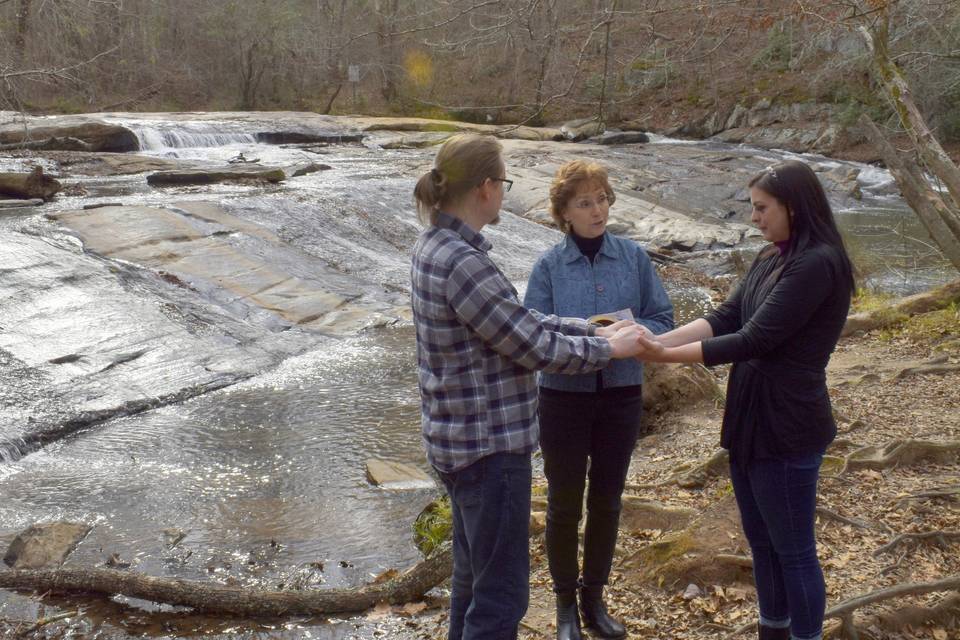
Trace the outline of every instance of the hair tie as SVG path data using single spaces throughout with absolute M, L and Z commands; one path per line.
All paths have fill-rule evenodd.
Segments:
M 430 171 L 433 180 L 437 182 L 439 182 L 440 181 L 442 177 L 440 173 L 436 168 L 432 168 Z

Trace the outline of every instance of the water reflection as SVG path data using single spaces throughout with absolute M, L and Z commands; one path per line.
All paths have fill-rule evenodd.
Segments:
M 92 539 L 81 545 L 76 557 L 99 565 L 113 552 L 147 573 L 202 579 L 230 577 L 245 583 L 268 585 L 284 581 L 280 571 L 313 563 L 324 565 L 320 582 L 329 586 L 356 585 L 389 567 L 407 567 L 420 558 L 412 542 L 410 526 L 417 513 L 433 497 L 434 491 L 389 492 L 370 486 L 365 478 L 365 458 L 379 457 L 426 468 L 419 437 L 419 400 L 416 389 L 412 331 L 403 328 L 376 332 L 288 360 L 281 368 L 256 380 L 176 406 L 109 423 L 6 466 L 0 481 L 0 541 L 8 542 L 17 531 L 34 522 L 67 519 L 97 524 Z M 166 547 L 164 532 L 174 527 L 187 534 L 174 552 Z
M 865 206 L 838 212 L 838 221 L 846 243 L 864 286 L 896 295 L 908 295 L 942 284 L 955 276 L 955 272 L 940 252 L 919 219 L 905 204 L 893 200 L 868 202 Z

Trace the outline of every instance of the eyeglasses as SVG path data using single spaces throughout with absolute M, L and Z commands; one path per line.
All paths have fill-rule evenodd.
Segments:
M 504 183 L 504 192 L 508 192 L 512 189 L 513 182 L 512 180 L 503 178 L 488 178 L 492 181 L 495 181 Z
M 607 195 L 605 194 L 599 196 L 596 200 L 584 199 L 575 199 L 570 203 L 574 208 L 582 210 L 587 210 L 591 209 L 595 206 L 601 206 L 607 203 L 609 199 Z

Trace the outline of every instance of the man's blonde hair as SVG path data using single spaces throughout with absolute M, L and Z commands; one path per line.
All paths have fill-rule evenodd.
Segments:
M 475 134 L 458 134 L 445 141 L 438 152 L 432 169 L 424 174 L 417 182 L 414 192 L 419 219 L 425 224 L 435 224 L 438 212 L 443 208 L 458 201 L 473 188 L 481 184 L 488 178 L 499 178 L 503 167 L 501 155 L 502 146 L 494 137 Z

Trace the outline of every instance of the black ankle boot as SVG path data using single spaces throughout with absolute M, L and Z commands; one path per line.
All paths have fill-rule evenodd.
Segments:
M 556 622 L 557 632 L 557 640 L 582 640 L 580 618 L 577 607 L 576 593 L 572 591 L 566 592 L 558 593 L 556 597 L 557 605 Z
M 775 628 L 763 626 L 758 623 L 757 626 L 759 640 L 790 640 L 790 632 L 789 628 Z
M 626 637 L 626 631 L 624 625 L 609 615 L 602 597 L 603 587 L 580 586 L 580 604 L 584 626 L 600 637 L 611 639 L 619 639 Z

